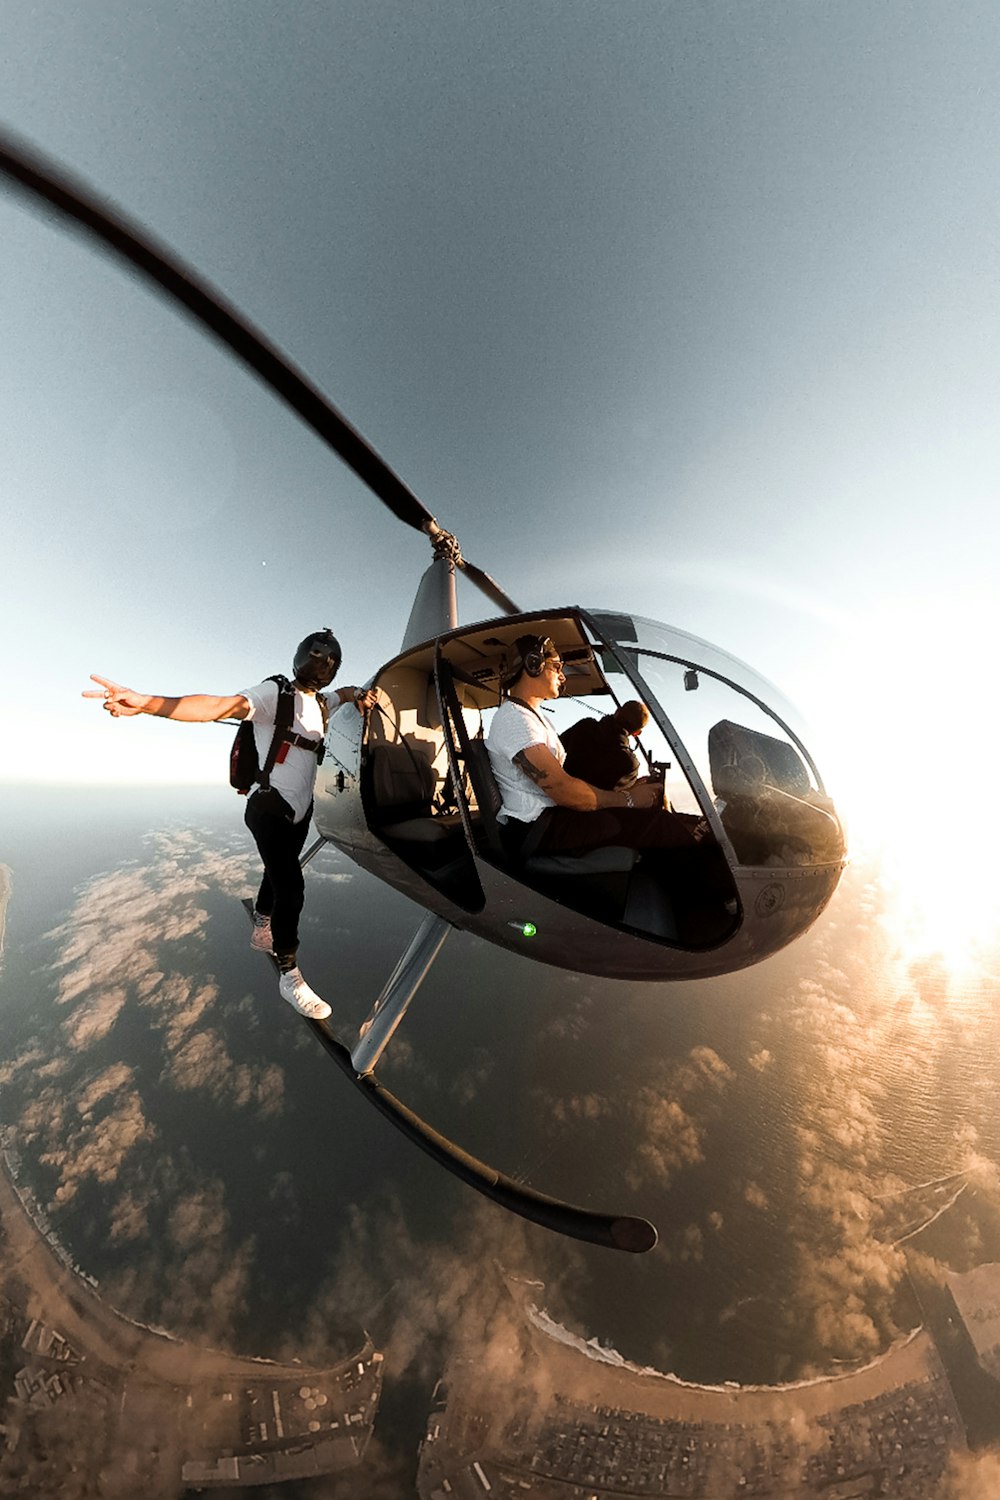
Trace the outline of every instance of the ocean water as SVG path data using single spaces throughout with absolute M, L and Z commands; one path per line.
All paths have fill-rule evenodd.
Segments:
M 0 1117 L 18 1154 L 19 1172 L 77 1263 L 99 1281 L 101 1295 L 130 1316 L 220 1348 L 282 1358 L 336 1358 L 363 1325 L 386 1353 L 386 1381 L 375 1433 L 392 1472 L 411 1473 L 434 1386 L 456 1347 L 488 1342 L 500 1286 L 491 1266 L 543 1283 L 540 1299 L 567 1327 L 616 1348 L 629 1360 L 704 1382 L 773 1383 L 872 1358 L 918 1318 L 909 1274 L 915 1263 L 930 1280 L 1000 1258 L 998 964 L 988 948 L 963 968 L 899 946 L 879 869 L 853 864 L 828 910 L 805 939 L 758 968 L 712 981 L 652 987 L 565 975 L 452 933 L 379 1071 L 400 1098 L 467 1149 L 539 1188 L 593 1207 L 643 1213 L 659 1226 L 660 1244 L 649 1256 L 631 1257 L 567 1242 L 501 1212 L 443 1173 L 369 1107 L 280 1000 L 269 962 L 251 951 L 241 899 L 255 888 L 253 852 L 232 793 L 197 789 L 115 792 L 6 788 L 0 795 L 0 858 L 12 879 L 0 976 Z M 347 1035 L 359 1025 L 423 912 L 327 848 L 309 868 L 301 965 Z M 891 1242 L 922 1184 L 961 1171 L 966 1187 L 954 1205 L 902 1251 Z

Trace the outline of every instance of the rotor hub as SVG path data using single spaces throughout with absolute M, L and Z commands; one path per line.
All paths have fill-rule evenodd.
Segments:
M 430 533 L 433 552 L 435 560 L 444 559 L 457 568 L 463 568 L 463 560 L 460 547 L 456 537 L 451 533 L 439 527 Z

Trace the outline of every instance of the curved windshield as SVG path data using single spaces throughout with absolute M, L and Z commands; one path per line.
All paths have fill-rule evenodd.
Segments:
M 801 718 L 775 687 L 739 660 L 695 637 L 654 621 L 610 613 L 588 612 L 596 634 L 615 649 L 604 670 L 623 669 L 640 689 L 660 728 L 706 805 L 713 805 L 741 865 L 790 867 L 835 862 L 844 857 L 844 842 L 839 820 L 804 740 Z

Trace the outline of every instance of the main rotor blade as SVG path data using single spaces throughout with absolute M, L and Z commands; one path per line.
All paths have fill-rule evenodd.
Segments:
M 369 444 L 302 372 L 209 283 L 140 227 L 103 202 L 84 185 L 0 128 L 0 175 L 55 211 L 60 219 L 128 263 L 180 304 L 277 394 L 283 399 L 402 522 L 426 532 L 437 525 L 428 511 Z
M 518 605 L 514 603 L 491 577 L 466 559 L 462 558 L 459 565 L 468 578 L 489 598 L 508 614 L 518 614 L 522 613 Z

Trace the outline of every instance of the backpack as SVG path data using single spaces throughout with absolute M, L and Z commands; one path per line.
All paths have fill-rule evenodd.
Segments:
M 259 766 L 253 722 L 245 719 L 237 730 L 230 753 L 230 785 L 241 795 L 247 795 L 258 783 L 264 790 L 269 788 L 270 776 L 281 742 L 290 730 L 293 721 L 295 696 L 293 684 L 284 676 L 276 674 L 264 680 L 275 681 L 279 689 L 273 734 L 264 767 Z

